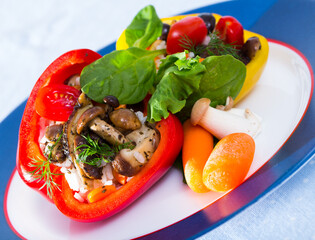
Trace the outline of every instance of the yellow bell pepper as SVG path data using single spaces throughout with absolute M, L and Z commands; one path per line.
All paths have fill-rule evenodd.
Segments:
M 244 30 L 244 41 L 251 37 L 255 36 L 259 38 L 261 45 L 261 50 L 258 51 L 255 56 L 246 66 L 246 76 L 244 84 L 240 92 L 234 101 L 235 104 L 245 97 L 252 89 L 259 79 L 263 71 L 267 61 L 269 50 L 268 42 L 266 38 L 256 33 Z M 125 32 L 123 32 L 119 38 L 116 43 L 116 49 L 118 50 L 127 49 L 128 47 L 125 36 Z M 199 14 L 191 14 L 189 15 L 182 15 L 166 18 L 161 18 L 162 22 L 166 23 L 171 25 L 174 20 L 178 21 L 188 16 L 195 16 Z M 216 23 L 220 18 L 221 16 L 217 14 L 213 14 L 216 19 Z

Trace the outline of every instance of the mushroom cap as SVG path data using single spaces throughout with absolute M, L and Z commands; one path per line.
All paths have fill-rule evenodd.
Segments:
M 77 133 L 80 134 L 87 124 L 92 120 L 99 116 L 101 116 L 105 114 L 105 110 L 101 107 L 99 106 L 95 106 L 91 108 L 90 108 L 83 113 L 79 119 L 77 123 Z
M 191 122 L 193 125 L 197 125 L 204 115 L 208 109 L 211 102 L 210 99 L 206 98 L 202 98 L 195 102 L 195 103 L 192 109 L 191 114 Z

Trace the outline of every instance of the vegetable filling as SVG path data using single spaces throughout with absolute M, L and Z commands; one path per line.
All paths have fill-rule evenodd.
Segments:
M 101 199 L 97 197 L 92 198 L 88 195 L 95 195 L 96 190 L 100 187 L 109 186 L 115 190 L 128 182 L 130 178 L 137 174 L 150 159 L 157 147 L 160 139 L 158 131 L 152 123 L 148 123 L 142 112 L 133 110 L 124 106 L 119 106 L 119 100 L 113 96 L 105 96 L 103 104 L 92 102 L 83 92 L 79 97 L 74 109 L 67 122 L 55 122 L 47 127 L 45 134 L 41 141 L 43 151 L 49 162 L 61 167 L 61 172 L 64 173 L 70 187 L 75 192 L 73 197 L 82 202 L 88 201 L 91 202 Z M 98 194 L 104 195 L 101 190 Z

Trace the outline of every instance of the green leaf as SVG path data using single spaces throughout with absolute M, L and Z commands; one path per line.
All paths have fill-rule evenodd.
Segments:
M 164 50 L 154 51 L 149 51 L 133 47 L 125 50 L 115 51 L 108 54 L 89 65 L 84 68 L 81 74 L 80 82 L 82 90 L 89 97 L 93 100 L 98 102 L 102 102 L 104 97 L 110 95 L 116 96 L 121 104 L 132 104 L 140 102 L 147 94 L 150 88 L 152 88 L 156 75 L 156 68 L 154 58 L 159 55 L 164 53 Z
M 191 66 L 188 68 L 182 68 L 182 62 L 179 66 L 175 64 L 178 60 L 185 61 L 180 54 L 175 54 L 167 57 L 166 60 L 162 61 L 160 68 L 157 75 L 156 85 L 156 89 L 149 101 L 148 116 L 149 121 L 159 121 L 163 118 L 168 118 L 169 112 L 176 113 L 180 111 L 185 106 L 187 97 L 199 88 L 199 84 L 205 70 L 205 66 L 197 61 L 186 60 L 187 62 L 184 66 Z
M 203 98 L 209 98 L 211 101 L 211 106 L 215 107 L 217 105 L 224 105 L 228 96 L 231 96 L 234 100 L 239 93 L 244 83 L 246 75 L 246 66 L 240 61 L 236 59 L 230 55 L 226 55 L 222 56 L 211 56 L 206 58 L 202 63 L 205 66 L 206 70 L 200 82 L 199 89 L 192 94 L 187 100 L 187 103 L 184 111 L 190 112 L 193 105 L 198 99 Z
M 188 70 L 192 68 L 195 64 L 199 62 L 200 57 L 198 55 L 197 57 L 189 59 L 184 59 L 186 60 L 180 59 L 178 59 L 175 63 L 175 64 L 178 68 L 180 70 L 186 69 Z
M 131 23 L 125 30 L 126 41 L 129 47 L 135 46 L 133 47 L 138 47 L 144 49 L 151 45 L 161 34 L 162 32 L 163 23 L 157 15 L 155 9 L 152 5 L 149 5 L 140 10 Z

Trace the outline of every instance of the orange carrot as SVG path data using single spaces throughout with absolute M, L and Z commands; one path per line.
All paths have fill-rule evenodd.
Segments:
M 115 186 L 111 185 L 104 185 L 106 186 L 101 186 L 92 190 L 92 191 L 88 193 L 87 198 L 90 204 L 91 203 L 96 202 L 103 199 L 115 191 L 117 191 L 116 190 Z
M 123 108 L 126 108 L 126 104 L 122 104 L 120 105 L 116 108 L 115 109 L 115 110 Z
M 214 191 L 221 192 L 229 190 L 239 185 L 244 179 L 248 172 L 254 157 L 255 147 L 255 143 L 252 137 L 245 133 L 233 133 L 223 138 L 217 143 L 205 165 L 203 173 L 203 182 L 209 189 Z
M 192 190 L 199 193 L 203 192 L 207 192 L 210 190 L 203 184 L 202 175 L 204 166 L 213 148 L 213 138 L 211 134 L 206 130 L 199 126 L 193 126 L 189 119 L 183 124 L 184 134 L 184 140 L 182 152 L 182 159 L 184 171 L 185 178 L 188 185 Z
M 116 171 L 114 169 L 112 170 L 113 176 L 117 181 L 118 182 L 123 185 L 127 183 L 127 178 L 129 177 L 120 174 Z

